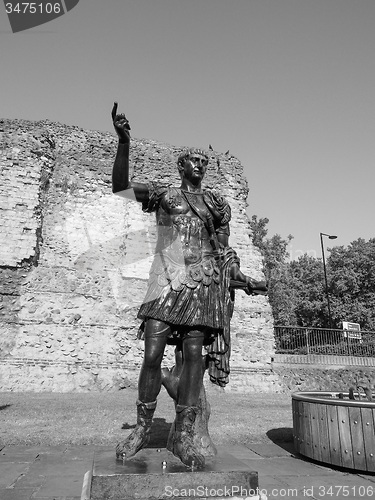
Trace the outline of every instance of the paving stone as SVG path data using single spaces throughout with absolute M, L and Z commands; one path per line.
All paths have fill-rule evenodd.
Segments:
M 32 500 L 81 500 L 81 495 L 77 496 L 57 496 L 53 495 L 53 496 L 46 497 L 34 496 L 33 495 Z
M 30 465 L 29 470 L 29 475 L 38 476 L 42 476 L 47 477 L 56 475 L 57 470 L 61 476 L 67 476 L 82 475 L 91 468 L 92 464 L 92 460 L 66 460 L 62 461 L 52 457 L 50 461 L 46 460 L 41 460 L 37 459 L 34 463 Z
M 41 487 L 45 480 L 45 476 L 41 474 L 35 474 L 29 469 L 27 469 L 24 474 L 21 475 L 13 485 L 14 489 L 35 488 L 33 489 L 39 488 Z
M 4 446 L 0 452 L 0 463 L 12 461 L 10 462 L 17 462 L 22 463 L 20 462 L 28 463 L 34 461 L 38 456 L 40 451 L 40 447 L 35 447 L 13 446 Z
M 269 476 L 264 476 L 258 473 L 259 481 L 259 488 L 260 492 L 266 493 L 268 498 L 273 500 L 276 496 L 276 492 L 280 492 L 286 486 L 281 479 Z
M 259 458 L 259 455 L 247 447 L 242 445 L 225 445 L 225 450 L 229 453 L 235 456 L 240 460 L 248 458 Z
M 34 497 L 32 497 L 32 496 L 35 491 L 33 488 L 17 489 L 18 490 L 12 489 L 1 489 L 0 487 L 0 499 L 3 500 L 29 500 Z
M 55 499 L 62 497 L 64 498 L 69 497 L 80 497 L 82 490 L 84 474 L 70 475 L 63 474 L 59 475 L 47 477 L 45 482 L 39 490 L 37 494 L 39 498 L 43 498 L 43 499 L 51 497 Z
M 285 457 L 283 458 L 272 458 L 264 459 L 260 458 L 256 459 L 241 459 L 245 462 L 253 469 L 258 470 L 260 474 L 263 474 L 273 476 L 284 476 L 307 475 L 330 475 L 332 471 L 329 469 L 321 468 L 309 462 L 304 462 L 294 458 Z
M 267 458 L 277 457 L 290 456 L 291 452 L 280 446 L 274 443 L 255 443 L 248 446 L 252 451 L 261 456 Z
M 8 487 L 12 485 L 21 475 L 26 473 L 28 469 L 28 464 L 22 463 L 7 462 L 0 464 L 0 487 Z
M 342 500 L 345 498 L 354 500 L 358 498 L 371 498 L 375 496 L 375 491 L 374 484 L 368 480 L 363 480 L 355 474 L 343 474 L 332 470 L 330 475 L 322 476 L 283 476 L 282 481 L 290 488 L 296 488 L 304 492 L 311 492 L 314 498 L 325 500 L 331 498 Z M 370 494 L 367 496 L 367 487 Z M 303 493 L 301 498 L 304 498 Z
M 92 445 L 87 445 L 83 446 L 76 446 L 67 448 L 64 453 L 64 459 L 81 460 L 92 460 L 94 455 L 95 451 L 97 451 L 101 448 L 100 446 Z M 102 447 L 103 449 L 108 447 Z
M 371 482 L 375 483 L 375 474 L 369 475 L 371 474 L 363 473 L 359 473 L 358 476 L 359 477 L 367 480 Z

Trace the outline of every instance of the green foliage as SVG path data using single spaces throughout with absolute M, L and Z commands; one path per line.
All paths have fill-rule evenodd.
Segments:
M 327 260 L 327 271 L 329 274 L 329 291 L 332 298 L 331 303 L 332 314 L 336 324 L 344 320 L 360 323 L 362 329 L 367 330 L 375 331 L 375 238 L 371 239 L 367 242 L 364 239 L 360 238 L 352 242 L 346 248 L 342 246 L 336 247 L 332 249 Z
M 296 325 L 301 326 L 325 327 L 325 320 L 328 316 L 323 277 L 323 265 L 321 261 L 304 253 L 298 260 L 290 262 L 288 266 L 294 278 L 293 283 L 289 282 L 289 286 L 293 286 L 296 293 L 296 300 L 294 305 L 296 317 Z
M 266 227 L 269 221 L 269 218 L 262 218 L 258 220 L 257 216 L 253 215 L 250 222 L 250 226 L 252 233 L 252 243 L 261 250 L 266 262 L 265 270 L 267 273 L 271 269 L 278 268 L 279 264 L 285 263 L 289 256 L 287 249 L 288 246 L 293 237 L 292 235 L 288 235 L 287 239 L 283 239 L 278 233 L 270 238 L 266 238 L 268 231 Z
M 265 240 L 268 233 L 268 229 L 266 229 L 267 223 L 268 225 L 269 219 L 267 218 L 262 218 L 258 220 L 258 217 L 254 214 L 250 222 L 250 226 L 252 234 L 252 243 L 256 246 L 262 251 L 264 250 Z
M 250 224 L 252 232 L 252 243 L 259 248 L 264 258 L 264 272 L 268 286 L 268 294 L 273 313 L 275 324 L 296 324 L 296 319 L 294 311 L 294 306 L 296 298 L 296 294 L 293 286 L 290 286 L 291 281 L 290 270 L 287 263 L 289 256 L 287 249 L 289 243 L 294 236 L 289 235 L 285 240 L 278 233 L 270 238 L 267 238 L 268 229 L 266 227 L 270 219 L 264 218 L 258 219 L 256 215 L 253 215 Z
M 267 218 L 258 219 L 254 214 L 250 223 L 253 244 L 260 249 L 264 260 L 264 272 L 269 286 L 269 298 L 273 313 L 275 325 L 289 325 L 330 328 L 322 260 L 305 254 L 294 261 L 288 262 L 287 247 L 293 237 L 289 235 L 286 239 L 277 234 L 268 239 Z M 347 248 L 341 246 L 328 249 L 329 255 L 326 262 L 328 283 L 328 292 L 330 297 L 332 321 L 332 328 L 342 328 L 342 321 L 359 322 L 362 330 L 375 331 L 375 238 L 366 241 L 361 238 L 351 243 Z

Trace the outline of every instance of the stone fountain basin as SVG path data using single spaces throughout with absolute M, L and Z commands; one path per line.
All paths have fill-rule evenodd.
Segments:
M 330 392 L 317 391 L 313 392 L 301 392 L 292 394 L 293 422 L 293 429 L 294 445 L 297 452 L 312 459 L 329 464 L 359 470 L 375 472 L 375 401 L 361 400 L 351 400 L 348 393 L 343 393 L 343 399 L 339 399 L 338 392 Z

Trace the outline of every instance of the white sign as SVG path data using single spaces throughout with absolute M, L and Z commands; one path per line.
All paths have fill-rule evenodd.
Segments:
M 348 337 L 349 338 L 357 339 L 361 340 L 360 324 L 356 323 L 347 322 L 343 322 L 344 338 Z

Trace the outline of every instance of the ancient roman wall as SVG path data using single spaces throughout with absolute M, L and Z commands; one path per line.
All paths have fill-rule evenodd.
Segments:
M 111 172 L 117 141 L 113 134 L 91 131 L 47 121 L 0 120 L 0 166 L 1 172 L 0 201 L 0 390 L 44 390 L 63 391 L 112 390 L 136 384 L 142 357 L 142 341 L 137 340 L 138 321 L 135 315 L 146 290 L 148 273 L 155 241 L 154 215 L 144 214 L 137 202 L 111 194 Z M 237 292 L 235 312 L 232 322 L 232 375 L 228 390 L 280 390 L 278 379 L 269 367 L 274 349 L 272 316 L 267 297 L 247 297 L 243 292 Z M 232 156 L 211 152 L 212 157 L 205 185 L 218 188 L 232 206 L 231 243 L 240 256 L 243 270 L 257 279 L 262 278 L 260 253 L 251 245 L 246 209 L 248 189 L 240 162 Z M 142 181 L 157 180 L 179 184 L 175 160 L 182 148 L 162 144 L 155 141 L 132 139 L 131 158 L 135 179 Z M 173 362 L 173 350 L 167 350 L 164 363 L 171 366 Z

